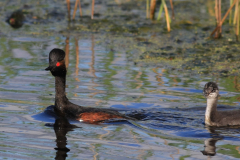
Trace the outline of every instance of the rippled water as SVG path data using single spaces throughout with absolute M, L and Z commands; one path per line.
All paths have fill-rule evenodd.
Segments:
M 223 154 L 235 157 L 237 155 L 239 140 L 239 129 L 230 129 L 226 130 L 216 129 L 217 134 L 204 127 L 203 123 L 205 107 L 205 100 L 201 94 L 204 83 L 213 80 L 206 77 L 186 76 L 180 72 L 170 72 L 163 68 L 145 67 L 138 66 L 127 60 L 125 52 L 114 48 L 117 44 L 105 45 L 97 45 L 101 39 L 98 34 L 92 36 L 69 37 L 69 44 L 65 43 L 65 37 L 56 37 L 59 41 L 28 37 L 8 38 L 7 50 L 1 49 L 1 108 L 1 157 L 26 159 L 30 157 L 49 159 L 66 154 L 71 159 L 104 159 L 126 159 L 157 158 L 161 157 L 165 159 L 178 158 L 189 156 L 193 158 L 204 158 L 200 151 L 204 150 L 204 140 L 217 137 L 221 140 L 217 144 L 218 148 L 216 158 Z M 55 118 L 43 111 L 54 102 L 54 77 L 43 69 L 48 65 L 48 52 L 55 47 L 61 48 L 69 47 L 67 86 L 67 95 L 72 102 L 85 106 L 115 108 L 128 115 L 140 115 L 144 119 L 134 122 L 125 122 L 93 125 L 76 122 L 70 122 L 75 126 L 59 129 L 54 128 Z M 237 104 L 238 93 L 229 91 L 221 85 L 228 78 L 219 78 L 222 97 L 232 97 L 236 100 L 223 100 L 228 104 Z M 54 150 L 61 145 L 55 139 L 67 136 L 67 145 L 62 144 L 67 150 Z
M 204 125 L 204 117 L 206 101 L 202 94 L 202 88 L 207 81 L 215 81 L 219 84 L 221 97 L 219 101 L 221 110 L 239 109 L 239 75 L 222 76 L 211 74 L 199 74 L 194 71 L 179 69 L 174 66 L 162 64 L 154 65 L 147 63 L 139 63 L 135 60 L 142 53 L 157 45 L 149 43 L 140 43 L 138 39 L 143 38 L 150 42 L 149 35 L 142 35 L 128 34 L 120 35 L 109 32 L 105 33 L 72 33 L 68 31 L 53 34 L 49 32 L 43 35 L 26 25 L 22 30 L 16 30 L 6 29 L 8 24 L 0 24 L 9 32 L 0 34 L 0 126 L 0 157 L 8 159 L 60 159 L 67 156 L 67 159 L 189 159 L 208 159 L 204 154 L 213 155 L 212 159 L 235 159 L 240 158 L 240 139 L 239 128 L 209 128 Z M 61 48 L 67 52 L 66 63 L 68 67 L 67 84 L 67 95 L 71 102 L 84 106 L 106 108 L 114 108 L 127 115 L 141 117 L 140 121 L 132 121 L 112 122 L 96 125 L 87 124 L 74 121 L 69 122 L 61 119 L 56 119 L 51 113 L 51 107 L 54 103 L 55 90 L 54 85 L 54 77 L 48 72 L 44 70 L 48 65 L 48 55 L 52 48 Z M 155 35 L 155 40 L 159 41 L 167 39 L 167 43 L 158 43 L 157 47 L 165 47 L 171 45 L 169 35 Z

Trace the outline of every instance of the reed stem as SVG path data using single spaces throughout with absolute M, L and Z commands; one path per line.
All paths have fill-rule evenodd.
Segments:
M 217 1 L 219 2 L 218 5 L 218 16 L 219 20 L 218 20 L 220 24 L 221 20 L 221 0 Z M 220 38 L 221 37 L 222 29 L 222 25 L 220 25 L 219 34 Z
M 149 0 L 146 0 L 146 18 L 149 18 Z
M 215 17 L 217 22 L 217 26 L 220 24 L 218 16 L 218 0 L 215 0 Z M 218 38 L 219 31 L 218 29 L 214 37 L 214 38 Z
M 68 13 L 68 20 L 72 19 L 71 18 L 70 13 L 70 0 L 66 0 Z
M 162 12 L 163 12 L 163 7 L 164 9 L 163 4 L 162 2 L 159 9 L 159 11 L 158 15 L 157 20 L 160 20 Z
M 162 1 L 164 7 L 166 19 L 167 27 L 168 32 L 172 31 L 171 30 L 170 25 L 170 20 L 168 10 L 166 5 L 165 0 L 162 0 Z
M 238 0 L 234 0 L 233 4 L 231 6 L 226 13 L 220 23 L 214 30 L 211 34 L 211 36 L 218 30 L 225 20 L 231 10 L 234 6 L 237 1 Z
M 219 28 L 216 33 L 214 37 L 215 38 L 220 38 L 221 36 L 222 29 L 222 25 L 220 24 L 221 20 L 221 0 L 215 0 L 215 13 L 217 24 L 218 27 L 219 25 Z
M 91 15 L 91 19 L 94 19 L 94 10 L 95 0 L 92 0 L 92 8 Z
M 229 14 L 229 24 L 233 23 L 232 22 L 232 9 Z M 233 1 L 234 0 L 230 0 L 230 7 L 232 5 Z
M 237 5 L 236 3 L 237 9 L 236 10 L 237 14 L 236 19 L 237 23 L 236 28 L 236 41 L 238 41 L 239 31 L 239 0 L 237 0 Z
M 77 7 L 79 0 L 76 0 L 74 8 L 73 17 L 72 18 L 74 21 L 76 13 L 77 9 Z
M 80 17 L 82 17 L 82 11 L 81 4 L 80 0 L 79 1 L 79 7 Z
M 152 19 L 153 20 L 155 16 L 156 0 L 151 0 L 150 13 L 150 19 Z
M 235 25 L 237 21 L 237 16 L 238 12 L 237 11 L 238 5 L 235 5 L 235 10 L 234 15 L 233 24 Z
M 175 17 L 174 12 L 173 2 L 172 1 L 174 0 L 170 0 L 170 2 L 172 13 L 172 19 L 176 18 Z

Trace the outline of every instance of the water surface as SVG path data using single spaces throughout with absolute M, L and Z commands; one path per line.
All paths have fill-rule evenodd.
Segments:
M 239 143 L 240 137 L 239 128 L 209 128 L 204 125 L 204 117 L 206 101 L 202 94 L 202 88 L 206 82 L 214 81 L 219 84 L 221 97 L 219 101 L 221 110 L 239 109 L 239 73 L 232 70 L 238 67 L 238 57 L 236 51 L 229 51 L 230 57 L 224 57 L 226 47 L 238 49 L 237 44 L 229 43 L 226 38 L 218 41 L 205 39 L 209 33 L 201 29 L 187 28 L 175 29 L 171 34 L 165 33 L 164 29 L 148 28 L 148 32 L 136 32 L 132 29 L 120 32 L 101 28 L 97 31 L 90 27 L 83 29 L 86 19 L 69 23 L 67 19 L 55 22 L 50 16 L 45 21 L 41 19 L 35 23 L 35 19 L 28 20 L 24 26 L 18 30 L 10 28 L 7 23 L 1 23 L 2 29 L 0 37 L 0 119 L 1 123 L 0 132 L 0 157 L 8 159 L 48 159 L 66 157 L 70 159 L 207 159 L 206 154 L 217 154 L 211 159 L 235 159 L 240 158 L 239 151 Z M 61 48 L 67 52 L 66 63 L 68 67 L 67 82 L 67 95 L 71 102 L 88 107 L 110 108 L 117 109 L 121 112 L 130 116 L 140 116 L 143 118 L 138 121 L 112 122 L 96 125 L 58 119 L 46 111 L 47 107 L 53 105 L 55 92 L 54 85 L 54 77 L 48 72 L 44 70 L 48 65 L 48 55 L 52 48 Z M 54 2 L 38 5 L 31 1 L 25 1 L 31 4 L 30 8 L 39 7 L 44 9 L 38 11 L 40 17 L 46 8 L 51 8 L 55 5 L 63 12 L 66 7 L 64 3 L 55 4 Z M 143 7 L 134 12 L 141 13 L 137 19 L 141 19 L 145 14 Z M 118 8 L 112 1 L 104 5 L 110 8 Z M 217 146 L 216 150 L 208 150 L 208 145 Z M 90 7 L 85 3 L 86 7 L 84 10 L 88 13 Z M 122 10 L 126 9 L 126 3 L 124 1 Z M 56 14 L 55 16 L 66 17 L 67 15 Z M 108 11 L 110 16 L 109 21 L 114 16 Z M 145 23 L 152 23 L 147 20 L 141 20 Z M 176 41 L 179 36 L 183 42 Z M 154 57 L 159 61 L 150 61 Z M 118 16 L 121 21 L 125 16 Z M 221 63 L 224 67 L 216 68 Z M 127 24 L 123 27 L 134 27 Z M 8 3 L 9 8 L 14 4 Z M 140 6 L 145 3 L 139 1 Z M 133 19 L 127 23 L 133 23 Z M 227 36 L 231 38 L 230 32 Z M 35 14 L 34 9 L 30 9 Z M 203 4 L 202 9 L 206 8 Z M 185 37 L 180 36 L 184 33 Z

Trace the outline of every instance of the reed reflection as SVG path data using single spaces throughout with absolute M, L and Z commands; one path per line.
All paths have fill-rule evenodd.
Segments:
M 74 79 L 78 82 L 80 82 L 79 77 L 78 79 L 79 67 L 79 49 L 78 40 L 79 39 L 75 38 L 75 42 L 76 54 L 76 59 L 75 72 L 76 78 Z
M 65 55 L 66 53 L 65 58 L 65 64 L 68 69 L 69 63 L 69 51 L 70 51 L 69 47 L 70 49 L 69 44 L 69 37 L 66 37 L 65 44 L 66 42 L 65 51 Z
M 95 72 L 96 72 L 94 67 L 95 63 L 95 50 L 94 49 L 95 45 L 94 41 L 95 41 L 94 35 L 92 35 L 91 38 L 91 53 L 92 51 L 90 66 L 89 70 L 89 74 L 93 76 L 95 78 L 91 80 L 94 82 L 94 79 L 98 77 L 96 76 Z
M 165 85 L 164 84 L 164 81 L 162 80 L 163 74 L 158 72 L 159 67 L 158 69 L 158 67 L 152 69 L 152 71 L 157 75 L 155 76 L 157 81 L 158 81 L 158 85 L 161 86 Z
M 90 66 L 88 74 L 92 76 L 91 82 L 92 86 L 88 89 L 96 92 L 91 93 L 89 96 L 91 98 L 92 98 L 98 94 L 102 94 L 104 92 L 102 91 L 97 89 L 97 88 L 99 85 L 99 84 L 95 82 L 96 78 L 97 78 L 96 73 L 96 71 L 94 67 L 95 65 L 95 48 L 94 50 L 95 44 L 95 38 L 93 34 L 91 37 L 91 60 L 89 64 Z M 97 105 L 100 105 L 102 102 L 102 100 L 100 99 L 94 103 Z

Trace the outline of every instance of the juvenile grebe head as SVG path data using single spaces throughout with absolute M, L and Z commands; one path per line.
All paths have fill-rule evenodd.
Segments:
M 203 93 L 204 95 L 207 99 L 207 103 L 205 115 L 205 124 L 206 124 L 210 126 L 233 126 L 240 125 L 240 110 L 238 109 L 239 110 L 220 111 L 217 110 L 217 103 L 219 95 L 219 92 L 217 84 L 213 82 L 209 82 L 204 86 Z
M 66 69 L 65 62 L 64 57 L 65 59 L 65 52 L 63 50 L 59 49 L 56 49 L 56 48 L 52 50 L 49 55 L 49 67 L 48 67 L 44 70 L 50 70 L 53 76 L 65 76 L 67 71 Z
M 213 82 L 210 82 L 206 83 L 203 90 L 203 94 L 207 99 L 218 98 L 219 94 L 219 90 L 217 84 Z

